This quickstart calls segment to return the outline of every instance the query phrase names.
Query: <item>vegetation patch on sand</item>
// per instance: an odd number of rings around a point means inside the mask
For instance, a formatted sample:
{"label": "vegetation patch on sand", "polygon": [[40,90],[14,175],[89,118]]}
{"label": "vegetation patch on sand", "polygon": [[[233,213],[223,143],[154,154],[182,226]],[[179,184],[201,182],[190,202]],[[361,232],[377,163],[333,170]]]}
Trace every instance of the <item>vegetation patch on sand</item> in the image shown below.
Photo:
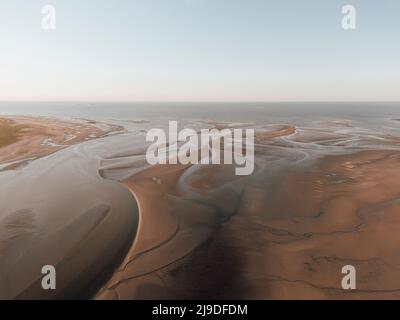
{"label": "vegetation patch on sand", "polygon": [[0,117],[0,148],[10,144],[14,143],[18,140],[21,127],[16,125],[15,125],[13,121],[8,119],[1,119]]}

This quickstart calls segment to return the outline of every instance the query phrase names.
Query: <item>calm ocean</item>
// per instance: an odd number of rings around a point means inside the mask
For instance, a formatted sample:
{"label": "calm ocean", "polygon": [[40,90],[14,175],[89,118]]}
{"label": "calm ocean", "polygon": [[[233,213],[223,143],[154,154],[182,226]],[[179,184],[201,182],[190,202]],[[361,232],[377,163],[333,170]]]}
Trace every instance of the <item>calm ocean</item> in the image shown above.
{"label": "calm ocean", "polygon": [[365,124],[382,124],[382,120],[400,119],[400,102],[350,102],[328,103],[324,102],[278,103],[270,102],[266,103],[242,102],[233,103],[209,102],[171,102],[165,103],[155,102],[23,102],[0,102],[0,115],[27,115],[78,118],[86,118],[99,120],[110,119],[152,119],[156,118],[163,119],[206,119],[241,122],[250,121],[262,121],[267,123],[288,122],[301,125],[314,120],[351,120]]}

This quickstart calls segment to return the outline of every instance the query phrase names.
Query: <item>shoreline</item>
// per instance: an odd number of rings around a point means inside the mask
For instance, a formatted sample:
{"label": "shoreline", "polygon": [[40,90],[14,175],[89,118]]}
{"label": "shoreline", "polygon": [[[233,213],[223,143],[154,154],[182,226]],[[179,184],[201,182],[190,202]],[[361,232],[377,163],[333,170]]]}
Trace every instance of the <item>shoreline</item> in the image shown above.
{"label": "shoreline", "polygon": [[[86,153],[89,148],[98,145],[100,150],[105,141],[97,140],[118,128],[116,125],[103,129],[97,127],[96,123],[76,121],[69,123],[47,118],[17,118],[21,121],[29,121],[30,129],[20,141],[0,149],[7,156],[17,156],[11,159],[25,159],[26,154],[32,152],[35,156],[33,161],[0,171],[0,202],[2,206],[0,213],[0,299],[70,299],[82,297],[89,298],[109,276],[116,266],[123,258],[135,235],[138,211],[136,201],[127,189],[115,182],[103,179],[97,173],[96,168],[98,161],[95,154]],[[57,272],[57,290],[44,291],[41,286],[42,275],[41,270],[44,265],[54,265]],[[65,142],[66,135],[74,130],[79,131],[76,139],[69,139],[65,145],[54,147],[40,145],[43,140],[50,133],[55,141]],[[32,131],[37,134],[35,139],[30,139]],[[10,148],[14,148],[15,153],[5,153]],[[21,142],[26,149],[21,150]],[[95,137],[90,134],[97,133]],[[114,140],[114,136],[108,138]]]}
{"label": "shoreline", "polygon": [[12,129],[16,131],[14,139],[8,141],[0,147],[0,167],[3,170],[12,170],[26,163],[51,154],[67,147],[86,141],[102,138],[112,133],[120,132],[124,129],[115,125],[111,125],[101,128],[99,122],[81,119],[67,120],[49,117],[23,116],[0,116],[0,122],[6,122],[8,127],[0,127],[0,133],[8,128]]}
{"label": "shoreline", "polygon": [[[70,149],[45,146],[35,154],[53,149],[50,157],[29,163],[26,171],[21,163],[2,172],[3,192],[0,201],[10,200],[11,205],[0,217],[0,245],[0,254],[5,252],[9,260],[31,276],[29,269],[38,252],[50,252],[59,262],[65,252],[74,256],[72,266],[62,270],[64,286],[60,292],[69,296],[73,269],[79,273],[79,266],[84,266],[86,271],[80,275],[86,284],[84,296],[99,299],[311,299],[400,298],[400,284],[395,279],[400,259],[396,254],[397,235],[400,227],[396,214],[400,207],[400,173],[396,171],[400,162],[400,150],[396,149],[397,137],[361,136],[351,131],[336,133],[341,124],[331,123],[332,127],[307,129],[288,125],[258,125],[256,135],[256,174],[248,177],[235,177],[233,165],[168,165],[142,166],[144,146],[136,132],[130,136],[111,137],[102,142],[80,147],[89,136],[97,123],[84,120],[67,129],[80,131],[82,137],[66,142],[77,145]],[[347,292],[340,289],[341,265],[355,264],[360,284],[357,291]],[[50,235],[55,229],[58,233],[53,243],[69,242],[57,248],[46,240],[32,252],[23,252],[24,260],[18,260],[17,253],[42,232]],[[12,270],[4,258],[0,265],[0,271],[10,275],[10,285],[20,286],[19,270]],[[58,130],[65,122],[29,118],[31,125],[42,121]],[[36,283],[33,290],[18,297],[43,297]],[[21,225],[21,229],[13,230],[17,236],[6,230],[8,225]],[[47,194],[49,203],[43,207],[37,199]],[[35,144],[48,134],[45,129],[40,129]],[[59,132],[58,137],[65,142],[66,130]],[[361,150],[351,148],[353,141],[358,141]],[[36,181],[34,193],[28,184]],[[95,265],[99,258],[104,260],[101,265]],[[96,280],[91,270],[101,278]],[[6,187],[8,180],[14,183]]]}

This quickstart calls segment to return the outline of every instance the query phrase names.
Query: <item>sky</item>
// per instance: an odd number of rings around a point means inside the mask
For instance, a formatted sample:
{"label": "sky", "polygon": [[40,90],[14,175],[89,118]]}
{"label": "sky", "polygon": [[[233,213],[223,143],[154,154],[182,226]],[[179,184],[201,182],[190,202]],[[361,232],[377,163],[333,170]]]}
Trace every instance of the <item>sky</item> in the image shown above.
{"label": "sky", "polygon": [[[400,101],[400,0],[153,0],[0,0],[0,100],[5,101],[244,101]],[[352,4],[357,10],[357,30],[342,29],[342,6]],[[42,6],[52,4],[57,12],[55,30],[42,30]]]}

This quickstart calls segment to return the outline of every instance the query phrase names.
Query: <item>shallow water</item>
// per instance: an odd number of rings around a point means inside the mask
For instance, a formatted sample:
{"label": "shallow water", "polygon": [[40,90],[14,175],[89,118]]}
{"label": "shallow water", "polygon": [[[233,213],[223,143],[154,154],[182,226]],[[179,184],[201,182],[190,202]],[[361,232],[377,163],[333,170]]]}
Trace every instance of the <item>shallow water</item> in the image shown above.
{"label": "shallow water", "polygon": [[[0,171],[0,227],[8,231],[0,233],[0,297],[13,297],[35,285],[35,279],[40,278],[40,266],[47,264],[59,264],[67,258],[70,262],[69,269],[97,265],[90,273],[101,272],[114,257],[103,253],[123,248],[134,236],[138,218],[136,204],[132,195],[116,181],[123,180],[146,168],[145,151],[148,145],[145,141],[145,131],[155,127],[167,128],[169,119],[179,120],[179,125],[200,128],[210,126],[197,119],[245,123],[262,133],[266,124],[284,123],[296,125],[296,133],[256,143],[256,172],[250,179],[253,185],[261,184],[265,187],[269,180],[287,170],[301,170],[313,164],[316,159],[329,155],[337,155],[363,150],[400,150],[400,103],[310,104],[200,103],[194,104],[124,103],[14,103],[0,102],[0,114],[18,114],[70,118],[85,118],[123,125],[129,132],[78,144],[67,148],[54,154],[28,163],[17,170]],[[203,169],[199,165],[186,171],[177,184],[187,196],[202,198],[206,193],[193,189],[193,177]],[[91,249],[92,259],[86,260],[82,258],[82,253]],[[91,279],[83,272],[81,290]],[[222,182],[211,188],[209,194],[224,186]],[[63,242],[62,249],[56,245],[58,241]],[[89,243],[84,249],[80,247],[83,242]],[[205,201],[212,201],[206,196]]]}
{"label": "shallow water", "polygon": [[297,103],[251,102],[239,102],[235,103],[223,102],[181,102],[177,103],[173,102],[164,103],[160,102],[39,102],[4,102],[0,103],[0,114],[15,114],[82,118],[105,119],[149,118],[156,119],[171,118],[180,119],[197,118],[232,121],[252,121],[259,120],[265,122],[289,122],[299,125],[312,120],[335,119],[347,119],[372,122],[376,119],[393,118],[400,117],[400,102],[301,102]]}

